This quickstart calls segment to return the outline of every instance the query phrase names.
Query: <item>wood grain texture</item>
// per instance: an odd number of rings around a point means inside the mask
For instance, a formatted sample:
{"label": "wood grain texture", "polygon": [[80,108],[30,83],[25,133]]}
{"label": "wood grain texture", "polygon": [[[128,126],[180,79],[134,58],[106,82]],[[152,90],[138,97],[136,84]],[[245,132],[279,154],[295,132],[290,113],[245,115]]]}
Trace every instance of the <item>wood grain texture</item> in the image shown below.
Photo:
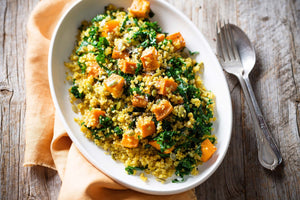
{"label": "wood grain texture", "polygon": [[[225,74],[230,88],[234,112],[232,138],[228,152],[223,162],[216,172],[205,182],[196,188],[197,199],[300,199],[300,140],[299,136],[300,116],[300,0],[267,0],[263,1],[257,0],[248,1],[238,0],[166,0],[189,17],[205,36],[214,51],[216,47],[215,34],[215,22],[219,19],[228,19],[242,28],[248,35],[256,50],[257,61],[254,70],[251,75],[251,81],[259,104],[271,131],[282,153],[284,161],[282,165],[273,172],[263,169],[258,163],[255,134],[249,110],[237,79],[231,75]],[[0,5],[0,127],[0,199],[57,199],[61,182],[55,171],[41,167],[26,168],[22,167],[24,152],[24,122],[26,101],[31,101],[25,98],[24,71],[24,65],[26,45],[26,24],[29,15],[38,0],[19,1],[15,0],[1,0]]]}

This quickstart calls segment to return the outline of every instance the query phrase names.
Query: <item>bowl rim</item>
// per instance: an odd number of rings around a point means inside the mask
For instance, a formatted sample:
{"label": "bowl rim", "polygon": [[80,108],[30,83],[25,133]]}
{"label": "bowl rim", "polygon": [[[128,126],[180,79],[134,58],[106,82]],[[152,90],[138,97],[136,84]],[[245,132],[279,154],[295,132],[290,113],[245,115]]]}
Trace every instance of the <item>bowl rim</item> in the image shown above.
{"label": "bowl rim", "polygon": [[[58,112],[59,117],[62,122],[67,133],[70,138],[80,152],[93,166],[117,182],[127,187],[136,191],[148,194],[157,195],[165,195],[176,194],[181,193],[198,186],[207,180],[219,167],[223,161],[227,153],[231,139],[232,133],[233,116],[232,107],[231,97],[227,81],[223,71],[223,75],[226,83],[225,87],[229,97],[228,107],[230,107],[229,118],[230,124],[228,124],[228,139],[225,144],[224,151],[220,152],[219,156],[218,161],[204,178],[188,186],[181,189],[171,189],[167,191],[160,191],[142,188],[143,187],[134,187],[127,183],[119,179],[107,171],[104,171],[97,166],[95,159],[91,157],[88,151],[80,143],[77,139],[72,133],[67,122],[66,121],[60,108],[55,91],[53,83],[52,70],[52,54],[56,36],[61,25],[68,14],[79,4],[84,0],[77,0],[68,8],[60,18],[53,32],[49,48],[48,61],[48,77],[50,90],[53,102],[55,107]],[[169,3],[161,0],[152,0],[169,7],[173,11],[189,25],[197,35],[201,35],[203,40],[203,44],[212,52],[212,56],[216,56],[211,48],[206,39],[200,31],[192,21],[178,9]],[[222,67],[216,57],[217,64],[218,62],[220,68]]]}

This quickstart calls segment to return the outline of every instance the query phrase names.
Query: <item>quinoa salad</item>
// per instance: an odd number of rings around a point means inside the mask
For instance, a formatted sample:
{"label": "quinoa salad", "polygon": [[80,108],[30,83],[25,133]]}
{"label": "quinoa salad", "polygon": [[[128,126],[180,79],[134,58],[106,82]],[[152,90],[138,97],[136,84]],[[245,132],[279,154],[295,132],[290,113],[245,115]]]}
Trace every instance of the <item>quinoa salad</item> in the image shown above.
{"label": "quinoa salad", "polygon": [[68,62],[64,64],[70,71],[66,79],[73,84],[69,89],[70,97],[74,112],[79,113],[80,117],[75,119],[84,135],[111,155],[113,159],[124,163],[124,173],[131,175],[138,175],[147,182],[147,174],[155,176],[157,180],[163,182],[172,176],[172,182],[182,182],[190,175],[198,175],[197,166],[209,160],[216,150],[216,138],[212,133],[214,101],[213,93],[206,90],[201,79],[201,74],[204,66],[203,62],[196,62],[194,54],[199,53],[189,51],[181,32],[169,33],[164,32],[156,21],[150,21],[154,14],[150,8],[150,3],[145,0],[133,0],[131,7],[124,9],[109,5],[105,7],[105,12],[96,16],[89,22],[84,21],[80,27],[75,47]]}

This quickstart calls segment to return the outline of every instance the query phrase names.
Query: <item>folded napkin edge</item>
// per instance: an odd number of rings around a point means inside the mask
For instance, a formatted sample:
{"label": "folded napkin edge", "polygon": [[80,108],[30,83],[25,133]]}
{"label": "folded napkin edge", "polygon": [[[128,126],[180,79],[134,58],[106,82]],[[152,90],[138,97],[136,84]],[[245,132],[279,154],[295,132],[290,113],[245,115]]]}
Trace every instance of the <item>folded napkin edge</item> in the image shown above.
{"label": "folded napkin edge", "polygon": [[27,161],[23,163],[23,167],[30,167],[39,166],[46,167],[52,169],[56,171],[57,169],[56,170],[55,166],[48,165],[44,163],[41,163],[33,161]]}

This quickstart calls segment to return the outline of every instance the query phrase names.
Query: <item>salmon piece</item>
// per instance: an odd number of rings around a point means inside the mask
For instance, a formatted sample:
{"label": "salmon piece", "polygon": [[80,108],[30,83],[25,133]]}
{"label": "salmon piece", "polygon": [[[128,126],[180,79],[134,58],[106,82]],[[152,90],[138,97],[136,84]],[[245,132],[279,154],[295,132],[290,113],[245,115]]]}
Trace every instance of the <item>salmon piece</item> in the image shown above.
{"label": "salmon piece", "polygon": [[177,89],[178,85],[173,79],[165,78],[164,78],[160,80],[158,94],[165,95],[166,95],[173,92]]}
{"label": "salmon piece", "polygon": [[134,17],[143,18],[147,18],[150,11],[150,2],[146,0],[133,0],[133,1],[131,5],[128,9],[128,10]]}
{"label": "salmon piece", "polygon": [[125,50],[123,51],[119,51],[116,46],[115,46],[113,50],[112,57],[114,59],[126,59],[124,58],[129,57],[129,53]]}
{"label": "salmon piece", "polygon": [[121,141],[121,145],[124,147],[130,148],[134,148],[138,147],[139,142],[138,138],[134,135],[123,134],[123,137]]}
{"label": "salmon piece", "polygon": [[121,71],[127,74],[135,74],[135,71],[137,67],[137,64],[134,62],[129,61],[122,59],[118,61],[118,63]]}
{"label": "salmon piece", "polygon": [[173,107],[169,101],[167,100],[163,100],[158,103],[160,104],[157,104],[153,105],[152,109],[150,110],[155,114],[157,121],[159,121],[165,118],[173,111]]}
{"label": "salmon piece", "polygon": [[150,71],[155,70],[160,67],[159,63],[157,57],[158,59],[158,54],[156,49],[154,48],[156,47],[150,47],[146,49],[142,52],[141,60],[143,64],[143,69],[144,67],[145,71]]}
{"label": "salmon piece", "polygon": [[180,32],[178,32],[173,34],[172,34],[166,37],[167,40],[172,40],[172,44],[173,44],[175,52],[177,50],[179,50],[185,47],[185,41]]}
{"label": "salmon piece", "polygon": [[88,76],[92,76],[96,78],[97,76],[98,78],[101,69],[99,65],[97,63],[93,63],[90,67],[87,67],[87,70],[86,70],[88,74]]}
{"label": "salmon piece", "polygon": [[101,116],[105,116],[105,111],[103,111],[99,109],[94,109],[90,111],[88,115],[89,121],[90,119],[89,125],[92,127],[96,127],[99,123],[99,117]]}
{"label": "salmon piece", "polygon": [[112,74],[111,76],[107,78],[104,82],[104,87],[105,85],[106,90],[110,92],[114,98],[120,98],[122,95],[124,88],[123,88],[125,84],[125,79],[123,77],[116,74]]}
{"label": "salmon piece", "polygon": [[156,42],[158,43],[164,40],[165,38],[165,34],[157,34],[156,37]]}
{"label": "salmon piece", "polygon": [[208,138],[204,140],[201,144],[201,149],[202,153],[201,160],[204,162],[208,161],[217,149],[210,141]]}
{"label": "salmon piece", "polygon": [[108,33],[112,32],[116,31],[115,30],[119,25],[119,21],[115,20],[111,20],[111,21],[106,22],[103,28],[102,35],[103,37],[107,37],[108,35]]}
{"label": "salmon piece", "polygon": [[156,132],[156,129],[154,121],[152,121],[152,117],[139,117],[137,123],[137,127],[139,135],[141,135],[143,139],[144,138],[153,134]]}
{"label": "salmon piece", "polygon": [[[155,148],[156,149],[160,151],[161,151],[161,147],[160,146],[157,142],[158,141],[152,140],[154,141],[149,141],[149,144]],[[162,153],[166,154],[169,154],[173,151],[175,147],[173,146],[171,148],[165,149],[166,150]]]}
{"label": "salmon piece", "polygon": [[139,107],[143,108],[147,106],[148,102],[148,101],[145,96],[141,95],[134,95],[131,101],[133,106],[135,107]]}

